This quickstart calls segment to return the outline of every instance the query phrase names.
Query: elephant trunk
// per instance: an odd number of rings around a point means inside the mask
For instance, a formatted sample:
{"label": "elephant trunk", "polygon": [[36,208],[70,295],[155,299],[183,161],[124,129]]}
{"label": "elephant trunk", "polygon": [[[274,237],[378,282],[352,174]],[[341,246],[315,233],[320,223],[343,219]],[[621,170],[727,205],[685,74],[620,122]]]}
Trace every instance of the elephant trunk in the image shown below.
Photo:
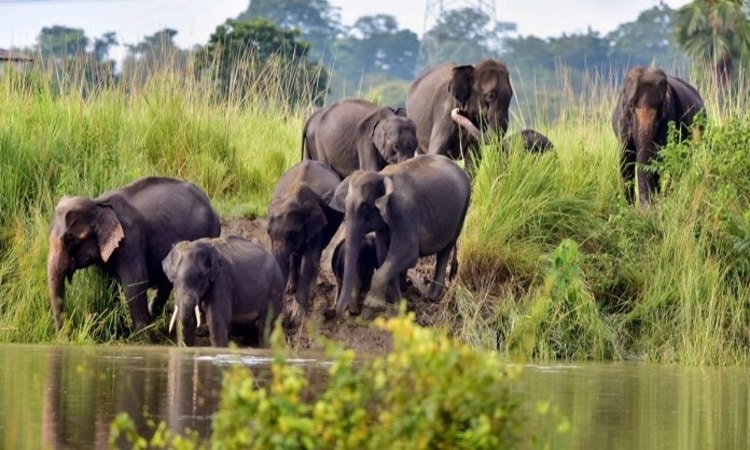
{"label": "elephant trunk", "polygon": [[483,137],[481,132],[478,127],[473,124],[470,119],[465,116],[461,114],[460,108],[455,108],[451,110],[451,119],[455,122],[461,127],[467,130],[468,133],[475,139],[480,142],[483,142]]}
{"label": "elephant trunk", "polygon": [[339,297],[336,303],[336,313],[341,316],[351,301],[352,293],[355,286],[358,275],[358,262],[360,250],[360,244],[365,236],[363,225],[354,218],[346,227],[344,269],[343,280],[340,291]]}
{"label": "elephant trunk", "polygon": [[279,240],[272,240],[272,253],[281,271],[282,277],[282,285],[285,290],[288,284],[290,269],[290,261],[292,252],[290,246],[284,242]]}
{"label": "elephant trunk", "polygon": [[47,264],[47,272],[48,286],[51,306],[54,317],[56,329],[59,331],[62,326],[62,316],[64,307],[63,303],[65,294],[65,277],[70,278],[72,275],[72,266],[70,258],[64,249],[62,239],[56,236],[50,235],[49,242],[49,248]]}
{"label": "elephant trunk", "polygon": [[181,325],[181,329],[178,334],[179,338],[179,343],[189,347],[195,346],[195,336],[199,318],[198,302],[198,298],[195,293],[177,288],[175,294],[175,314],[179,319]]}
{"label": "elephant trunk", "polygon": [[651,107],[638,107],[635,112],[636,118],[636,150],[638,194],[641,204],[648,204],[651,190],[649,179],[653,178],[651,172],[644,171],[644,166],[649,164],[656,151],[655,134],[655,122],[657,110]]}

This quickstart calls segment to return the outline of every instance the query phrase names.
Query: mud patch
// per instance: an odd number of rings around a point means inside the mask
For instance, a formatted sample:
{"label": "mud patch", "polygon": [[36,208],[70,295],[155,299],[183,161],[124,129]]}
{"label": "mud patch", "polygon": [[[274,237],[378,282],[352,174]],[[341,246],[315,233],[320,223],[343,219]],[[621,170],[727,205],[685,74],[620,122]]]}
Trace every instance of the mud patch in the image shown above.
{"label": "mud patch", "polygon": [[[334,306],[336,292],[336,281],[331,269],[331,256],[336,244],[343,238],[343,226],[323,253],[317,282],[313,289],[309,308],[299,327],[286,329],[287,346],[294,349],[323,350],[328,339],[365,354],[371,354],[385,352],[391,348],[391,340],[388,333],[371,326],[371,321],[361,316],[329,320],[325,318],[325,312]],[[436,303],[425,301],[420,294],[420,289],[425,286],[431,277],[434,269],[434,257],[421,258],[417,266],[408,272],[410,286],[404,293],[407,303],[407,309],[415,312],[417,323],[424,326],[431,326],[444,307],[443,301]],[[222,220],[222,235],[239,235],[247,239],[256,240],[270,250],[270,240],[267,234],[267,220],[263,218],[230,218]],[[292,297],[287,294],[287,306],[291,306]]]}

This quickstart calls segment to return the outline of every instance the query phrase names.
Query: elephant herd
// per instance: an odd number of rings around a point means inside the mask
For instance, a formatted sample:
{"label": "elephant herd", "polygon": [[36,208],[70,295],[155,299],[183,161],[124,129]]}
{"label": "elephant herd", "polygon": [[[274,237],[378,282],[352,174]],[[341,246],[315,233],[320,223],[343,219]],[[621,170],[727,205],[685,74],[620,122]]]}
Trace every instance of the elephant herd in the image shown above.
{"label": "elephant herd", "polygon": [[[423,256],[436,255],[433,278],[422,294],[425,299],[437,300],[442,293],[449,261],[451,277],[457,270],[455,251],[471,198],[471,175],[481,160],[480,147],[492,134],[504,138],[509,122],[509,107],[513,94],[507,67],[499,60],[485,60],[473,65],[446,64],[428,69],[414,80],[405,98],[405,108],[381,107],[361,99],[342,100],[315,111],[306,121],[301,136],[301,159],[278,179],[267,213],[271,249],[238,236],[220,237],[220,221],[207,196],[193,183],[162,177],[146,177],[92,199],[68,195],[58,202],[50,228],[47,270],[50,298],[56,329],[63,328],[65,284],[76,270],[97,264],[121,283],[134,327],[140,330],[160,316],[173,289],[175,304],[169,331],[179,319],[179,342],[194,346],[196,328],[205,314],[212,346],[227,346],[230,330],[249,326],[263,339],[280,314],[297,324],[308,308],[323,252],[341,226],[344,237],[333,250],[332,267],[338,286],[334,307],[327,311],[327,317],[359,314],[363,306],[378,312],[401,298],[407,271]],[[637,68],[628,71],[611,123],[621,143],[621,175],[625,184],[625,197],[633,203],[636,164],[649,164],[666,141],[668,122],[676,123],[683,139],[688,137],[694,117],[705,110],[699,93],[687,83],[656,68]],[[518,133],[527,151],[544,152],[554,147],[546,136],[528,128]],[[640,202],[646,204],[658,187],[658,174],[638,170],[637,183]],[[147,302],[147,289],[157,289],[152,303]],[[464,158],[464,169],[453,160]],[[285,296],[294,295],[288,309]],[[500,142],[507,150],[509,136]]]}

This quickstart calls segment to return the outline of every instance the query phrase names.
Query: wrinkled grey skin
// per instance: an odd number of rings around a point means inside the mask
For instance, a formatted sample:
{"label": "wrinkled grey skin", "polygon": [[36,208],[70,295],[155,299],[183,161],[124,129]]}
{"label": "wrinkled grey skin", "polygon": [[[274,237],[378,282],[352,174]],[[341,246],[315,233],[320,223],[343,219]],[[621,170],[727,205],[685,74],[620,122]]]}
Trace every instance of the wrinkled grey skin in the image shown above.
{"label": "wrinkled grey skin", "polygon": [[302,141],[302,159],[317,160],[329,166],[343,178],[358,169],[378,171],[387,165],[406,160],[414,156],[417,146],[416,129],[412,120],[397,113],[393,108],[381,107],[361,99],[351,99],[329,105],[315,112],[307,121],[303,130]]}
{"label": "wrinkled grey skin", "polygon": [[212,346],[223,347],[228,346],[230,325],[242,325],[255,329],[261,337],[261,345],[270,334],[275,320],[284,311],[283,284],[281,272],[273,256],[261,245],[238,236],[229,236],[218,238],[207,238],[177,243],[163,261],[162,266],[165,274],[174,285],[176,314],[181,324],[180,342],[187,346],[194,346],[196,325],[195,307],[199,306],[205,312]]}
{"label": "wrinkled grey skin", "polygon": [[487,59],[476,64],[459,66],[449,63],[427,69],[411,85],[406,97],[406,114],[416,123],[419,153],[440,154],[455,159],[465,156],[469,170],[478,164],[480,157],[478,149],[481,140],[467,131],[464,124],[451,115],[452,110],[458,107],[458,113],[466,119],[466,123],[471,123],[485,135],[497,133],[501,138],[507,130],[509,119],[509,108],[513,93],[507,68],[502,61]]}
{"label": "wrinkled grey skin", "polygon": [[341,292],[336,303],[336,314],[341,315],[349,306],[355,282],[361,243],[367,233],[375,231],[377,255],[384,255],[382,262],[373,276],[371,288],[363,305],[376,309],[383,307],[386,300],[392,301],[402,298],[399,276],[415,265],[419,257],[437,254],[433,280],[422,295],[429,300],[436,300],[442,292],[449,256],[459,237],[470,200],[471,189],[469,177],[455,162],[441,155],[422,155],[398,164],[390,165],[379,172],[357,171],[342,181],[330,196],[330,203],[333,208],[345,212],[346,240],[344,274]]}
{"label": "wrinkled grey skin", "polygon": [[[122,285],[135,328],[140,330],[160,315],[171,291],[172,285],[163,273],[161,263],[175,242],[218,236],[220,232],[220,221],[205,193],[192,183],[161,177],[144,177],[118,189],[107,192],[94,199],[77,196],[65,196],[56,206],[49,233],[49,249],[47,265],[48,286],[56,328],[60,330],[63,319],[63,306],[66,278],[70,281],[75,271],[93,265],[101,266],[108,275],[116,277]],[[153,286],[158,290],[149,311],[146,290]]]}
{"label": "wrinkled grey skin", "polygon": [[[352,295],[355,300],[348,307],[349,314],[358,315],[361,309],[360,296],[367,293],[370,288],[373,274],[379,265],[377,255],[375,236],[373,233],[368,233],[360,243],[356,274]],[[346,240],[342,239],[336,246],[332,254],[331,263],[331,269],[335,276],[337,284],[337,291],[336,298],[340,297],[344,272],[346,252]]]}
{"label": "wrinkled grey skin", "polygon": [[311,288],[317,277],[322,252],[338,229],[343,219],[343,214],[331,208],[323,198],[324,194],[334,189],[341,181],[340,177],[326,165],[318,161],[306,160],[295,164],[279,179],[268,208],[268,233],[271,240],[272,252],[281,270],[284,285],[289,284],[288,292],[296,294],[292,312],[292,320],[298,319],[308,306]]}
{"label": "wrinkled grey skin", "polygon": [[505,137],[501,143],[503,151],[508,151],[514,140],[520,139],[526,151],[532,153],[544,153],[548,151],[554,150],[554,146],[550,140],[543,134],[533,129],[524,129],[519,132]]}
{"label": "wrinkled grey skin", "polygon": [[[683,140],[688,138],[693,131],[699,132],[703,130],[692,130],[693,121],[698,114],[705,114],[704,102],[697,90],[682,79],[668,74],[656,67],[645,68],[636,67],[627,71],[619,98],[612,117],[612,127],[621,144],[620,171],[624,186],[625,197],[629,203],[633,204],[635,187],[633,181],[636,177],[636,166],[647,166],[658,156],[659,149],[667,143],[668,122],[674,122]],[[644,170],[639,167],[637,177],[639,200],[642,206],[648,206],[652,194],[659,190],[659,174],[651,170]]]}

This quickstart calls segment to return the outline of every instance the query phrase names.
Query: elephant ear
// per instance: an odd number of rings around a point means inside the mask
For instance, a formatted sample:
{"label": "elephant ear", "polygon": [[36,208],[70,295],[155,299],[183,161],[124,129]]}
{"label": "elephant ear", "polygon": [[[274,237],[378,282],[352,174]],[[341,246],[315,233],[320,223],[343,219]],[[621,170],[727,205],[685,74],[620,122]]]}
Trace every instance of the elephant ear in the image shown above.
{"label": "elephant ear", "polygon": [[323,229],[327,224],[327,219],[323,209],[323,202],[309,202],[310,203],[305,209],[306,213],[305,226],[305,241],[309,243],[319,236]]}
{"label": "elephant ear", "polygon": [[394,190],[392,178],[386,175],[383,179],[385,194],[375,199],[374,203],[380,214],[383,220],[386,224],[390,224],[389,217],[390,205],[391,201],[391,196]]}
{"label": "elephant ear", "polygon": [[378,151],[379,154],[385,159],[387,159],[386,155],[383,152],[383,150],[386,146],[386,138],[385,125],[384,120],[378,120],[373,128],[372,137],[371,136],[372,142]]}
{"label": "elephant ear", "polygon": [[124,238],[124,234],[122,226],[115,212],[109,204],[99,204],[97,213],[96,232],[98,242],[102,261],[107,262],[114,251],[118,248],[120,241]]}
{"label": "elephant ear", "polygon": [[326,193],[323,197],[324,201],[328,204],[329,207],[339,212],[344,213],[346,208],[346,198],[348,194],[350,182],[350,175],[340,182],[336,188]]}
{"label": "elephant ear", "polygon": [[180,252],[175,250],[175,246],[173,245],[172,249],[162,261],[162,268],[164,273],[170,282],[174,282],[176,271],[181,258]]}
{"label": "elephant ear", "polygon": [[210,245],[209,250],[209,282],[214,283],[223,269],[223,260],[218,249],[214,245]]}
{"label": "elephant ear", "polygon": [[471,96],[474,80],[474,74],[475,70],[472,65],[463,65],[453,68],[452,75],[448,88],[450,92],[462,107],[465,107]]}

